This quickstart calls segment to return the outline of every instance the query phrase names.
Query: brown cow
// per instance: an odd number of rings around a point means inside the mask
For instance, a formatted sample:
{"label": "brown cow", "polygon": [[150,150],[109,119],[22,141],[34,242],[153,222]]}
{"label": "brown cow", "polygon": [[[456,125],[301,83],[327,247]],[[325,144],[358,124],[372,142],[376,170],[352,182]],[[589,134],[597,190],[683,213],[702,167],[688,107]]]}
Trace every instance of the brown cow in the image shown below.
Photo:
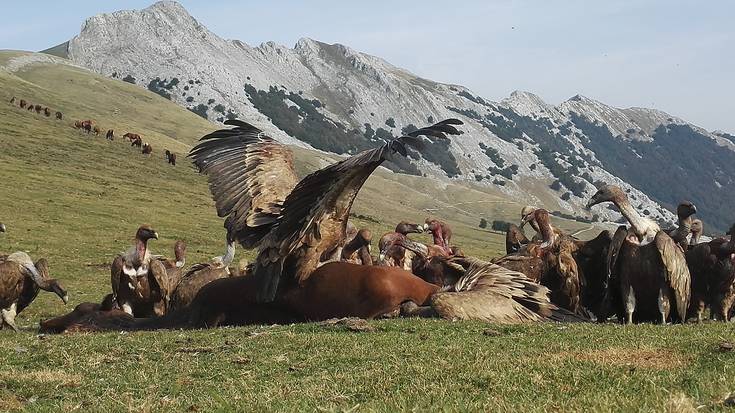
{"label": "brown cow", "polygon": [[114,140],[114,131],[115,130],[111,129],[107,131],[106,135],[106,139],[110,140],[110,141]]}
{"label": "brown cow", "polygon": [[86,131],[87,135],[88,134],[91,132],[92,128],[92,121],[90,120],[81,121],[82,129]]}
{"label": "brown cow", "polygon": [[51,110],[47,107],[45,107],[43,111],[45,116],[48,117],[52,116],[51,115]]}
{"label": "brown cow", "polygon": [[142,139],[138,136],[132,140],[132,142],[131,146],[141,148],[142,146]]}
{"label": "brown cow", "polygon": [[43,109],[41,105],[37,104],[34,107],[35,110],[37,114],[40,114],[42,110]]}
{"label": "brown cow", "polygon": [[27,103],[25,100],[21,99],[20,102],[20,108],[24,109],[26,107]]}
{"label": "brown cow", "polygon": [[176,165],[176,154],[171,152],[168,150],[166,150],[165,153],[166,158],[168,163],[174,166]]}
{"label": "brown cow", "polygon": [[146,143],[142,146],[142,154],[147,155],[151,154],[152,152],[152,148],[150,144]]}
{"label": "brown cow", "polygon": [[62,120],[63,116],[63,114],[59,111],[58,110],[55,114],[56,119],[58,120]]}
{"label": "brown cow", "polygon": [[33,111],[35,108],[33,104],[29,104],[28,106],[28,110],[31,111]]}

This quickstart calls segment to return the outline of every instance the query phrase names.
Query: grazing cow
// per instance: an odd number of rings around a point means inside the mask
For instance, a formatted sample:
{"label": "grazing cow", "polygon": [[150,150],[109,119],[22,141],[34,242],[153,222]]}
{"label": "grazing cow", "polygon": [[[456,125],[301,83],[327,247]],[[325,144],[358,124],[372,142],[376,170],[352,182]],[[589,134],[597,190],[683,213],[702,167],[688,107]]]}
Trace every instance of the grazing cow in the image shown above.
{"label": "grazing cow", "polygon": [[101,132],[98,126],[95,125],[92,130],[93,133],[97,136],[99,136],[100,132]]}
{"label": "grazing cow", "polygon": [[132,140],[132,142],[131,146],[141,148],[142,146],[142,139],[138,136]]}
{"label": "grazing cow", "polygon": [[13,96],[10,101],[10,104],[14,104],[16,100],[16,98],[17,97]]}
{"label": "grazing cow", "polygon": [[166,150],[165,153],[167,160],[168,163],[174,166],[176,165],[176,154],[171,152],[168,150]]}
{"label": "grazing cow", "polygon": [[81,129],[82,127],[82,121],[78,120],[76,120],[74,124],[74,127],[77,129]]}
{"label": "grazing cow", "polygon": [[110,140],[110,141],[114,140],[114,131],[115,130],[111,129],[107,131],[106,135],[106,139]]}
{"label": "grazing cow", "polygon": [[88,135],[92,130],[92,121],[90,120],[86,120],[81,122],[82,128]]}
{"label": "grazing cow", "polygon": [[63,116],[63,114],[59,111],[58,110],[55,114],[56,119],[58,120],[62,120]]}
{"label": "grazing cow", "polygon": [[124,140],[125,139],[127,139],[131,142],[134,142],[139,139],[141,139],[139,134],[131,133],[129,132],[123,135]]}
{"label": "grazing cow", "polygon": [[51,115],[51,110],[47,107],[45,107],[43,111],[45,116],[48,117],[52,116]]}
{"label": "grazing cow", "polygon": [[35,108],[33,104],[29,104],[28,106],[28,110],[31,111],[33,111]]}
{"label": "grazing cow", "polygon": [[25,100],[21,99],[20,102],[20,108],[24,109],[26,107],[27,103]]}
{"label": "grazing cow", "polygon": [[151,154],[152,152],[152,148],[150,144],[147,143],[142,146],[142,154],[147,155]]}
{"label": "grazing cow", "polygon": [[37,104],[34,107],[35,110],[37,114],[40,114],[42,110],[43,109],[41,105]]}

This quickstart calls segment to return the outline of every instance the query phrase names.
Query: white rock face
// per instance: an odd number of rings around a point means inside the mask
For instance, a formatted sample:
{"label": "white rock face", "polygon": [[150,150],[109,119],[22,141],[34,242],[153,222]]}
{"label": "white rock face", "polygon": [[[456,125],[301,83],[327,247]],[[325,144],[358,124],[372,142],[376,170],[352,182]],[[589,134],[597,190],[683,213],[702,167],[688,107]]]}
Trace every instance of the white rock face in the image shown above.
{"label": "white rock face", "polygon": [[[175,102],[188,107],[206,105],[210,121],[225,117],[213,109],[218,105],[265,130],[268,134],[285,143],[304,146],[308,144],[288,135],[253,105],[244,89],[245,83],[265,92],[273,87],[300,94],[307,99],[317,99],[324,105],[318,110],[329,119],[349,129],[365,130],[364,124],[369,123],[373,129],[383,128],[398,136],[402,127],[411,124],[421,127],[433,121],[456,116],[464,121],[464,135],[451,141],[450,149],[462,174],[455,179],[475,181],[477,174],[485,185],[496,185],[492,181],[505,181],[497,189],[520,202],[536,204],[544,200],[545,208],[589,217],[583,206],[596,189],[587,183],[582,196],[570,195],[566,202],[558,198],[567,190],[553,191],[548,185],[557,180],[534,151],[543,147],[525,132],[520,136],[502,139],[492,129],[498,125],[491,119],[507,111],[552,125],[549,132],[568,142],[572,152],[553,154],[559,164],[569,167],[571,160],[579,158],[593,180],[619,184],[628,191],[634,206],[649,210],[649,218],[672,223],[675,217],[641,192],[609,173],[580,137],[585,133],[569,125],[571,112],[602,124],[622,140],[651,140],[653,131],[661,124],[686,123],[661,111],[639,108],[617,109],[579,95],[557,106],[548,104],[532,93],[517,92],[498,103],[483,100],[462,86],[443,84],[420,78],[379,58],[358,52],[340,44],[329,45],[304,37],[292,48],[269,42],[253,47],[237,40],[223,40],[200,24],[175,1],[162,1],[142,10],[123,11],[91,17],[85,22],[80,33],[69,41],[68,55],[73,62],[108,76],[132,76],[138,85],[146,87],[152,79],[178,79],[179,83],[168,91]],[[479,146],[496,149],[506,166],[517,165],[517,174],[509,180],[487,170],[498,166]],[[448,178],[438,165],[422,159],[416,162],[423,173],[443,179]],[[601,218],[618,219],[620,215],[605,208],[594,210]],[[724,146],[735,147],[729,140],[704,132]],[[395,120],[395,128],[385,124],[390,117]],[[287,106],[299,106],[289,100]]]}

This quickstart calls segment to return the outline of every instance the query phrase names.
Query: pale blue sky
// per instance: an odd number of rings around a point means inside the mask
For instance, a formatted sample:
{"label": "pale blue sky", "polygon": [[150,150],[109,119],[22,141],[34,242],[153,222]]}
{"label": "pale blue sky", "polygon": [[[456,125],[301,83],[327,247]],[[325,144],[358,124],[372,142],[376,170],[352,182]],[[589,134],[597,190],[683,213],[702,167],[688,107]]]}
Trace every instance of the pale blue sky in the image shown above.
{"label": "pale blue sky", "polygon": [[[218,35],[256,45],[269,40],[291,46],[302,36],[330,43],[340,43],[377,56],[426,78],[465,85],[487,99],[500,100],[515,89],[532,91],[554,105],[578,93],[618,107],[640,106],[661,109],[711,130],[721,129],[735,134],[735,2],[723,0],[702,1],[644,0],[600,1],[581,0],[553,1],[481,1],[375,0],[368,2],[329,0],[289,1],[235,1],[227,0],[187,1],[183,4],[194,17]],[[0,49],[40,50],[67,40],[78,32],[85,18],[97,13],[148,6],[152,1],[100,1],[84,0],[23,2],[2,0],[0,19]]]}

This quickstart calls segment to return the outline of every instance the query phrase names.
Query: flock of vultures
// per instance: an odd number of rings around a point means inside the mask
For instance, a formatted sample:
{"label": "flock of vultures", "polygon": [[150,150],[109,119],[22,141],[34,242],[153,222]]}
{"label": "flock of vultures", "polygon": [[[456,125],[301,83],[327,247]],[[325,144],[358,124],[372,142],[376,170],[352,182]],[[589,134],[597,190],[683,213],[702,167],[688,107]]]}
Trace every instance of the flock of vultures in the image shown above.
{"label": "flock of vultures", "polygon": [[[735,293],[735,237],[703,241],[701,221],[694,219],[695,205],[683,201],[677,210],[678,226],[667,231],[637,213],[620,187],[609,185],[600,188],[587,205],[613,204],[629,222],[613,233],[604,230],[592,240],[582,241],[553,226],[546,209],[523,207],[519,226],[511,225],[506,236],[507,255],[488,261],[466,256],[453,242],[451,227],[439,220],[428,217],[425,223],[401,222],[378,242],[378,255],[371,255],[372,234],[366,229],[358,229],[348,222],[351,207],[363,183],[382,162],[428,149],[427,141],[445,140],[460,134],[459,120],[449,118],[323,168],[299,180],[296,175],[290,150],[248,123],[232,119],[224,123],[233,127],[206,134],[188,155],[201,174],[206,174],[218,215],[224,218],[226,249],[223,255],[186,268],[184,242],[176,242],[172,259],[152,254],[148,243],[159,236],[149,224],[138,227],[133,245],[111,263],[111,292],[98,303],[81,303],[71,313],[40,322],[42,332],[208,328],[226,325],[289,323],[348,317],[437,317],[456,320],[482,320],[495,323],[566,322],[685,323],[690,319],[703,320],[707,307],[713,319],[728,321]],[[0,302],[3,324],[15,328],[14,317],[34,299],[40,289],[56,293],[66,303],[68,296],[58,281],[49,278],[46,260],[33,261],[25,252],[0,256]],[[231,269],[237,245],[259,251],[254,262]],[[410,239],[408,234],[426,232],[434,237],[430,246]],[[523,228],[536,232],[526,237]]]}

